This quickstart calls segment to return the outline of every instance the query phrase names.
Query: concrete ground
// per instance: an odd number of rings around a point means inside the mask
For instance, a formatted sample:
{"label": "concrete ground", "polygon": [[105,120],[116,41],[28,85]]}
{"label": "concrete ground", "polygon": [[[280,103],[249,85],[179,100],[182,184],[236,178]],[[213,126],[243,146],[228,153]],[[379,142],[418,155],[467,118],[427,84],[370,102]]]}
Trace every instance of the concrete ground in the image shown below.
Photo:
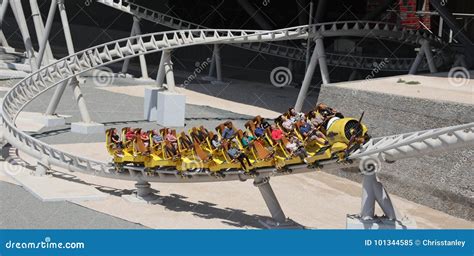
{"label": "concrete ground", "polygon": [[[257,189],[249,182],[224,182],[200,184],[152,184],[164,199],[163,205],[146,205],[129,203],[119,196],[131,193],[133,182],[106,179],[82,174],[75,174],[80,181],[95,186],[101,191],[112,195],[101,201],[76,202],[82,206],[152,228],[262,228],[257,219],[265,219],[269,214]],[[473,203],[472,148],[438,156],[431,156],[401,161],[391,165],[384,165],[379,176],[392,195],[395,203],[397,210],[417,221],[419,228],[473,228]],[[337,108],[348,116],[358,116],[362,111],[366,112],[364,119],[373,137],[445,126],[474,121],[472,114],[472,105],[428,99],[422,99],[371,92],[360,88],[356,90],[333,86],[326,86],[321,89],[319,99]],[[275,178],[272,182],[275,191],[286,214],[300,224],[314,228],[345,228],[345,214],[358,213],[360,206],[360,177],[355,170],[347,172],[338,171],[330,174],[322,172]],[[197,82],[187,87],[188,98],[193,104],[187,104],[187,127],[203,124],[211,129],[224,120],[232,119],[240,128],[249,116],[257,115],[262,108],[268,113],[284,111],[294,103],[298,90],[294,88],[277,89],[270,85],[232,80],[229,85],[222,87]],[[144,87],[95,87],[85,85],[83,91],[94,120],[105,123],[109,127],[133,126],[148,129],[157,125],[143,121],[143,100],[140,93]],[[103,143],[103,135],[85,136],[69,133],[68,126],[51,128],[32,127],[28,120],[37,111],[46,108],[51,91],[31,103],[20,118],[24,123],[18,124],[35,131],[35,136],[64,150],[98,159],[108,159]],[[58,110],[59,114],[72,115],[68,122],[79,120],[77,109],[71,102],[73,94],[68,91]],[[306,110],[316,102],[315,91],[311,91],[305,106]],[[54,173],[56,177],[71,181],[58,173]],[[213,100],[201,94],[226,100]]]}

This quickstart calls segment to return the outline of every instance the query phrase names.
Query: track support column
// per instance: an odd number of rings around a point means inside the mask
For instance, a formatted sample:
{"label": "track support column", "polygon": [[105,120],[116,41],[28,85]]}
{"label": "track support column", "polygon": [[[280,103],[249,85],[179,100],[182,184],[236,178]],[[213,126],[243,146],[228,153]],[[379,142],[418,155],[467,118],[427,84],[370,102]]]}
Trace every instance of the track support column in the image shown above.
{"label": "track support column", "polygon": [[315,51],[317,51],[317,54],[320,68],[321,76],[323,84],[329,84],[330,82],[329,74],[326,59],[325,51],[324,47],[323,38],[321,35],[317,35],[315,39],[316,44]]}
{"label": "track support column", "polygon": [[[404,229],[417,227],[416,225],[405,217],[401,218],[395,209],[388,193],[378,179],[376,174],[379,170],[380,172],[381,164],[380,160],[377,155],[361,158],[360,170],[363,175],[361,205],[361,212],[357,215],[347,215],[346,226],[349,229]],[[384,213],[384,216],[375,216],[375,207],[376,201]]]}
{"label": "track support column", "polygon": [[[36,32],[38,43],[42,42],[43,37],[45,37],[45,30],[43,21],[38,5],[37,0],[30,0],[30,4],[34,25]],[[49,64],[49,60],[53,60],[53,56],[48,40],[46,40],[46,56],[47,54],[46,64]],[[39,58],[38,61],[39,63]]]}
{"label": "track support column", "polygon": [[2,0],[2,3],[0,7],[0,43],[2,47],[10,47],[3,32],[2,28],[3,20],[5,16],[9,4],[9,0]]}
{"label": "track support column", "polygon": [[28,59],[29,59],[30,64],[32,71],[36,71],[37,69],[37,65],[33,47],[30,35],[28,29],[22,6],[21,1],[22,0],[9,0],[12,2],[10,2],[14,15],[19,27],[23,40]]}
{"label": "track support column", "polygon": [[302,227],[286,217],[271,186],[269,182],[271,177],[256,177],[253,183],[259,190],[265,202],[265,203],[269,210],[272,217],[273,221],[269,220],[265,221],[260,221],[260,223],[269,229],[282,228],[288,229],[291,228],[302,228]]}
{"label": "track support column", "polygon": [[121,197],[128,201],[135,203],[161,204],[163,201],[159,196],[154,193],[150,183],[139,178],[135,184],[136,189],[132,195],[124,195]]}
{"label": "track support column", "polygon": [[429,41],[423,39],[422,44],[428,64],[430,71],[430,73],[436,73],[437,71],[436,65],[435,65],[433,56],[431,50],[430,44]]}
{"label": "track support column", "polygon": [[[132,29],[130,35],[131,36],[141,35],[140,22],[140,18],[133,16],[133,22]],[[140,55],[139,58],[142,76],[142,78],[148,79],[149,78],[148,74],[147,65],[145,57],[145,55]],[[130,58],[129,58],[124,61],[122,68],[122,73],[126,75],[128,68],[130,62]]]}
{"label": "track support column", "polygon": [[44,28],[44,33],[40,43],[39,44],[39,50],[38,54],[37,67],[39,68],[42,64],[43,57],[48,43],[48,40],[52,25],[56,11],[57,7],[57,3],[56,0],[51,0],[51,3],[45,27]]}
{"label": "track support column", "polygon": [[306,71],[298,96],[297,100],[295,104],[295,110],[299,112],[302,110],[307,94],[309,87],[310,84],[314,74],[315,69],[318,64],[318,52],[316,49],[317,46],[315,46],[307,68]]}

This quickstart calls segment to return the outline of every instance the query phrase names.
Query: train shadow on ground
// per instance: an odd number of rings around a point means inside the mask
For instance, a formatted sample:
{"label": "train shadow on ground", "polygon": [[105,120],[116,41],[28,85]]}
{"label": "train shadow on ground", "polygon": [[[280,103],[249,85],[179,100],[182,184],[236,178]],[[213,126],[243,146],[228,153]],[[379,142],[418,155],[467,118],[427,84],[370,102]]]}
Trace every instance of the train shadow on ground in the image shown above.
{"label": "train shadow on ground", "polygon": [[[198,201],[197,203],[186,200],[188,197],[178,194],[172,194],[168,195],[158,196],[164,201],[160,205],[164,206],[166,210],[178,212],[188,212],[197,217],[207,219],[220,219],[222,223],[233,227],[246,228],[255,228],[260,229],[265,228],[261,223],[271,219],[270,217],[261,215],[251,214],[247,214],[245,210],[225,207],[226,208],[219,208],[216,204],[205,201]],[[93,186],[100,191],[108,195],[120,197],[124,195],[130,195],[134,193],[135,189],[120,189],[87,182],[73,175],[66,173],[55,171],[51,173],[53,177],[86,185]],[[159,195],[159,190],[153,189],[153,193]]]}

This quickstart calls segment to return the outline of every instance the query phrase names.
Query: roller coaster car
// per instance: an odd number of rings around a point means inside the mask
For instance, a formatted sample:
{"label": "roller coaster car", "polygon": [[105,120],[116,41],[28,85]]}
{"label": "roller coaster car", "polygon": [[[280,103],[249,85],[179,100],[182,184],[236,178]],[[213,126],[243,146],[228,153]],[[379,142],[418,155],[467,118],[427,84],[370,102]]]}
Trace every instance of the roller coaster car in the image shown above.
{"label": "roller coaster car", "polygon": [[[287,148],[291,138],[295,136],[304,147],[307,156],[303,159],[306,164],[314,164],[318,161],[336,159],[340,161],[345,161],[350,153],[370,139],[367,133],[367,127],[361,123],[363,113],[359,120],[352,118],[345,118],[340,115],[335,115],[327,119],[318,130],[312,130],[310,134],[301,134],[300,129],[304,122],[297,122],[294,129],[285,134],[279,141],[273,141],[271,134],[271,128],[267,128],[262,137],[255,137],[256,123],[261,122],[261,118],[257,117],[245,124],[248,132],[256,138],[249,145],[244,146],[242,142],[244,131],[235,128],[231,122],[225,122],[216,127],[217,134],[221,140],[222,146],[215,148],[210,141],[215,135],[202,127],[189,129],[189,135],[183,132],[176,136],[176,131],[168,128],[161,129],[159,133],[163,139],[155,141],[153,137],[158,134],[155,130],[142,133],[140,129],[123,128],[119,137],[116,129],[112,128],[106,131],[106,146],[108,151],[112,156],[117,168],[131,164],[141,166],[153,170],[165,167],[170,167],[181,172],[186,172],[196,170],[207,170],[213,173],[220,173],[225,170],[240,169],[249,172],[255,169],[275,167],[280,170],[285,170],[288,165],[303,164],[301,153],[299,157],[297,152],[292,152]],[[238,159],[233,159],[228,153],[230,147],[239,149],[249,158],[251,165],[245,163],[242,165]],[[231,139],[222,139],[225,127],[233,129],[234,134]],[[170,131],[177,139],[176,143],[168,141],[164,138]]]}

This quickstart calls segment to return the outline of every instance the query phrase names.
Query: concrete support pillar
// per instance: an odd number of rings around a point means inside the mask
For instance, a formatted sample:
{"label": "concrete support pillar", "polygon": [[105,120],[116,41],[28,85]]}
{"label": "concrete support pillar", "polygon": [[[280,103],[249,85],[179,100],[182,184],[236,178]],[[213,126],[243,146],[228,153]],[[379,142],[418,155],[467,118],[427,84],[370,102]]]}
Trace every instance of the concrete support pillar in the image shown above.
{"label": "concrete support pillar", "polygon": [[330,82],[328,69],[326,61],[325,49],[324,48],[323,40],[322,36],[317,36],[315,40],[316,44],[315,51],[317,51],[317,55],[318,57],[321,74],[323,84],[329,84]]}
{"label": "concrete support pillar", "polygon": [[315,69],[318,64],[318,51],[316,50],[317,44],[314,48],[310,61],[303,80],[301,88],[299,92],[297,100],[295,104],[295,110],[299,112],[301,112],[311,81],[312,80]]}
{"label": "concrete support pillar", "polygon": [[[30,4],[32,16],[36,33],[37,39],[39,44],[43,41],[43,37],[45,37],[44,25],[43,21],[38,5],[37,0],[30,0]],[[46,64],[49,64],[49,60],[53,60],[53,56],[48,40],[46,40],[46,54],[47,58],[46,60]],[[39,58],[38,61],[39,63]]]}
{"label": "concrete support pillar", "polygon": [[39,44],[39,49],[37,63],[38,61],[37,65],[38,69],[41,66],[43,58],[48,42],[48,40],[52,25],[56,11],[57,7],[57,3],[56,0],[51,0],[51,3],[45,27],[44,28],[44,33],[40,43]]}
{"label": "concrete support pillar", "polygon": [[371,173],[373,174],[364,175],[363,182],[363,187],[362,200],[361,211],[360,215],[362,219],[373,219],[375,214],[375,201],[379,204],[385,215],[388,219],[393,220],[397,220],[397,215],[389,196],[389,195],[380,182],[377,178],[375,173]]}
{"label": "concrete support pillar", "polygon": [[428,64],[430,71],[430,73],[436,73],[437,71],[437,69],[434,60],[429,42],[430,41],[424,40],[423,39],[422,45],[423,51],[424,49],[425,54]]}
{"label": "concrete support pillar", "polygon": [[270,178],[268,177],[263,178],[257,177],[254,181],[254,185],[258,188],[270,212],[272,217],[275,221],[277,225],[280,224],[287,222],[287,219],[277,199],[269,182]]}
{"label": "concrete support pillar", "polygon": [[14,15],[19,27],[23,40],[28,59],[29,59],[30,64],[32,71],[36,71],[37,68],[37,64],[31,39],[28,29],[22,6],[21,1],[22,0],[9,0],[12,2],[10,2]]}
{"label": "concrete support pillar", "polygon": [[3,32],[2,28],[3,20],[5,16],[9,4],[9,0],[2,0],[2,3],[0,7],[0,44],[4,47],[9,47],[9,45]]}

